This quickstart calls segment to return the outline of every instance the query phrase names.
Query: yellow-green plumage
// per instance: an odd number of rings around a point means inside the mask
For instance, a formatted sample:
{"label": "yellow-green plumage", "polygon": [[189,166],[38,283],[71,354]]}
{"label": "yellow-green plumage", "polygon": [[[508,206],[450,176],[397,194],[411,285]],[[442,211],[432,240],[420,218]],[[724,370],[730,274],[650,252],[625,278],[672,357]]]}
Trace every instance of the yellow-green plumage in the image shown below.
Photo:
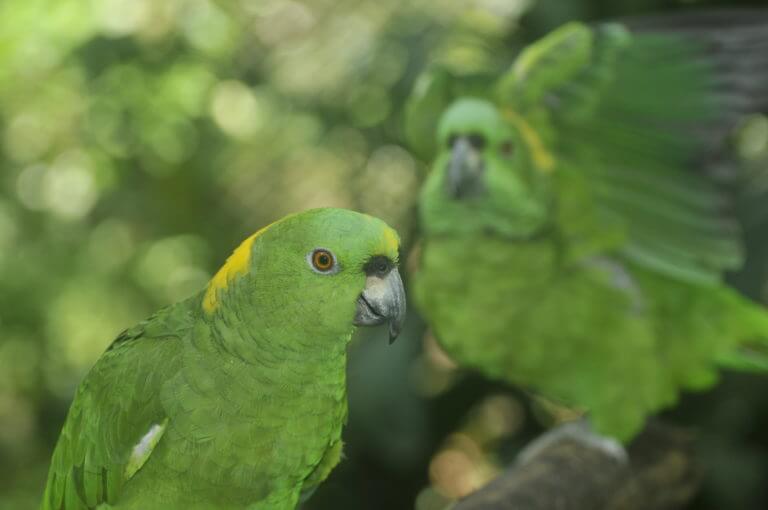
{"label": "yellow-green plumage", "polygon": [[[380,220],[346,210],[319,209],[288,217],[250,238],[213,280],[214,294],[204,292],[163,310],[118,337],[80,385],[54,453],[42,508],[51,510],[96,508],[101,503],[117,509],[292,509],[328,475],[341,457],[341,431],[346,419],[346,349],[355,325],[370,323],[357,318],[360,297],[368,290],[370,260],[389,260],[385,277],[397,282],[397,235]],[[317,248],[333,253],[335,266],[326,274],[312,268],[312,255]],[[403,320],[383,312],[379,320]]]}
{"label": "yellow-green plumage", "polygon": [[[438,152],[419,201],[424,243],[415,282],[416,299],[440,342],[459,363],[533,389],[564,403],[588,410],[597,431],[626,440],[635,435],[648,415],[674,402],[682,389],[702,389],[714,383],[719,366],[767,369],[768,313],[724,285],[724,272],[739,267],[743,257],[739,227],[727,203],[738,174],[726,156],[728,135],[742,115],[768,107],[768,15],[752,13],[710,16],[705,15],[592,26],[570,23],[526,49],[486,97],[461,97],[445,109],[436,131]],[[429,89],[416,93],[409,111],[419,112],[420,92],[429,96]]]}

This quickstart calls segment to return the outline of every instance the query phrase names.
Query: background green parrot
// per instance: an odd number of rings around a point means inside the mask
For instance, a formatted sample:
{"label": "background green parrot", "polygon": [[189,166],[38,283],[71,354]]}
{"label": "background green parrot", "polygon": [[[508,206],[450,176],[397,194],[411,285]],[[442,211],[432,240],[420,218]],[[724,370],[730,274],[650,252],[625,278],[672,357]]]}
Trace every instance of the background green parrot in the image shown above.
{"label": "background green parrot", "polygon": [[347,415],[345,372],[347,347],[355,325],[389,324],[391,340],[398,334],[404,320],[405,297],[397,266],[399,241],[396,232],[376,218],[342,209],[317,209],[287,217],[257,232],[240,246],[202,292],[165,309],[119,335],[81,383],[53,455],[42,508],[48,510],[99,508],[209,508],[292,509],[328,475],[342,455],[341,431]]}
{"label": "background green parrot", "polygon": [[444,108],[435,127],[436,157],[419,199],[423,243],[414,288],[416,300],[439,341],[454,359],[491,377],[514,382],[575,407],[589,410],[592,424],[599,433],[627,441],[636,434],[649,414],[674,403],[681,389],[703,389],[715,383],[718,365],[750,369],[768,369],[768,313],[724,284],[724,272],[739,268],[743,260],[742,239],[733,203],[742,183],[728,154],[728,136],[745,115],[768,107],[768,15],[763,12],[721,12],[598,24],[568,23],[524,50],[484,97],[454,97],[461,80],[447,78],[445,69],[424,78],[416,87],[409,106],[411,140],[420,153],[428,153],[435,144],[424,137],[424,118],[436,118],[436,107]]}

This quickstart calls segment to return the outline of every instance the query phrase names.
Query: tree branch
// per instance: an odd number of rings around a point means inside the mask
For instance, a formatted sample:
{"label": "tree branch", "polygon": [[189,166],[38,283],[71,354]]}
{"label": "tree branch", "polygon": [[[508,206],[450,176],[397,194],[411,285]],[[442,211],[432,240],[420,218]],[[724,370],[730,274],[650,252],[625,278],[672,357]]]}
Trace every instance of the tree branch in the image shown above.
{"label": "tree branch", "polygon": [[692,448],[693,440],[690,434],[680,429],[655,423],[650,425],[628,446],[629,462],[571,435],[553,436],[544,440],[540,448],[534,448],[534,453],[523,462],[515,464],[498,478],[456,504],[452,510],[668,510],[680,508],[695,494],[699,480],[699,474],[694,464]]}

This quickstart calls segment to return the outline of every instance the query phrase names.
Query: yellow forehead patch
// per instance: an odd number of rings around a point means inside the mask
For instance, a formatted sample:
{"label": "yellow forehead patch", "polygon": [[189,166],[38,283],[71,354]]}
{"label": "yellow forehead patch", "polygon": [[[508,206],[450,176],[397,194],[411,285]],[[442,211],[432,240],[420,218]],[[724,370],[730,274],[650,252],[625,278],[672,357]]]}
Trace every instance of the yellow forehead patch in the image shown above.
{"label": "yellow forehead patch", "polygon": [[251,255],[251,249],[255,240],[274,224],[273,223],[264,227],[249,237],[239,245],[209,282],[202,304],[204,310],[209,313],[213,312],[219,304],[219,292],[227,288],[227,286],[239,276],[246,274],[250,265]]}
{"label": "yellow forehead patch", "polygon": [[530,148],[534,164],[545,173],[551,172],[554,168],[555,164],[555,160],[546,147],[540,136],[526,120],[515,112],[507,108],[504,112],[505,118],[513,124],[519,131],[526,144]]}
{"label": "yellow forehead patch", "polygon": [[386,226],[383,233],[381,250],[387,254],[392,254],[396,255],[398,251],[399,245],[399,238],[395,230]]}
{"label": "yellow forehead patch", "polygon": [[[376,248],[377,254],[385,255],[395,257],[397,256],[400,242],[399,236],[396,231],[385,224],[384,226],[383,233]],[[361,214],[367,221],[367,222],[372,224],[376,223],[381,224],[381,220],[370,215],[361,213]]]}

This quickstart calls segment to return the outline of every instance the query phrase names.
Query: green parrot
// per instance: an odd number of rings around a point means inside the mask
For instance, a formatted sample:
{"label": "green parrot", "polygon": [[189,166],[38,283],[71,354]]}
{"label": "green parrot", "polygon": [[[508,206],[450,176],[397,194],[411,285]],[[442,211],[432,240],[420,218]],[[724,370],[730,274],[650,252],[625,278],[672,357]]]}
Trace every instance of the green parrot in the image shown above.
{"label": "green parrot", "polygon": [[[768,312],[724,284],[724,274],[741,266],[745,254],[732,200],[740,185],[735,163],[728,158],[728,136],[745,114],[768,108],[768,14],[763,12],[702,14],[599,24],[568,23],[525,49],[485,95],[459,97],[440,103],[448,88],[443,69],[438,80],[422,79],[409,102],[407,122],[424,128],[424,115],[436,117],[436,158],[420,195],[419,209],[422,240],[413,294],[438,341],[459,364],[531,389],[548,398],[587,412],[597,433],[627,442],[639,431],[648,416],[675,403],[681,390],[702,390],[715,383],[719,367],[768,370]],[[426,150],[423,137],[412,142]],[[434,116],[435,106],[444,108],[440,116]]]}
{"label": "green parrot", "polygon": [[347,346],[355,327],[388,323],[391,341],[398,335],[405,316],[405,295],[397,267],[399,239],[396,232],[379,219],[343,209],[317,209],[291,215],[262,229],[242,243],[201,293],[164,309],[118,336],[80,384],[54,452],[42,505],[43,510],[106,509],[293,509],[319,485],[340,460],[342,449],[341,431],[347,416],[345,371]]}

